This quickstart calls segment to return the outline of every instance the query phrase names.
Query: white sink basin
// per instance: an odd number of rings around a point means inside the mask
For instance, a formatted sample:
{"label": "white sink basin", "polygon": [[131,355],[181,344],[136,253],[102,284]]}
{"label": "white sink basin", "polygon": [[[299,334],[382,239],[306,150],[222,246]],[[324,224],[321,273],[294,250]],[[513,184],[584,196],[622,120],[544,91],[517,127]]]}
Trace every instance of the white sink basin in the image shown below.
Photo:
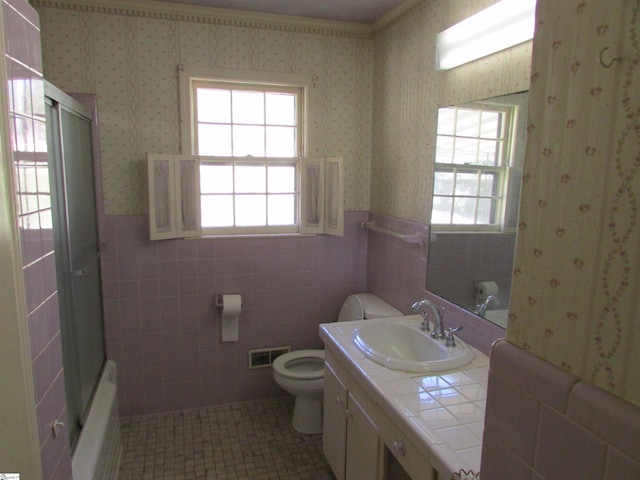
{"label": "white sink basin", "polygon": [[444,341],[431,338],[430,333],[420,331],[421,318],[416,316],[393,317],[377,320],[369,320],[354,331],[353,339],[356,346],[371,360],[389,369],[413,372],[437,372],[459,368],[469,363],[475,356],[471,349],[460,339],[456,338],[456,347],[446,348]]}

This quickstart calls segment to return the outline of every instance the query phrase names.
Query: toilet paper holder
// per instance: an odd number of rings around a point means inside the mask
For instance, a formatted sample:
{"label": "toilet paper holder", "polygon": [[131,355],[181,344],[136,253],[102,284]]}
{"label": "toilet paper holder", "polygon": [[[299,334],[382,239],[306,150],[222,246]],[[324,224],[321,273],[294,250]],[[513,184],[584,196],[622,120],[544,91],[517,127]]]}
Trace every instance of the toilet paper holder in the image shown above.
{"label": "toilet paper holder", "polygon": [[224,303],[223,298],[226,295],[241,295],[238,293],[227,293],[223,294],[216,294],[215,299],[215,307],[218,312],[222,312],[224,307]]}

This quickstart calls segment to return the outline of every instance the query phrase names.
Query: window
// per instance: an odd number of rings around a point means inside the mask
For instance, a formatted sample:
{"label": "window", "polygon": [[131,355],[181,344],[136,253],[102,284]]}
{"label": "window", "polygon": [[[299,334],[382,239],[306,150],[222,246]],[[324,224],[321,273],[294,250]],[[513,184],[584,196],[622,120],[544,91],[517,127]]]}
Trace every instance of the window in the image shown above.
{"label": "window", "polygon": [[[150,226],[152,239],[205,234],[220,235],[251,234],[324,233],[342,235],[342,159],[304,159],[305,107],[311,81],[307,76],[283,74],[259,74],[243,71],[181,68],[180,72],[183,151],[191,155],[149,155]],[[195,160],[197,172],[192,168]]]}
{"label": "window", "polygon": [[516,108],[511,106],[483,104],[479,103],[456,107],[439,108],[437,133],[433,201],[431,223],[436,229],[501,230],[504,226],[504,218],[508,181],[508,170],[511,164],[512,138],[514,130]]}
{"label": "window", "polygon": [[191,153],[210,156],[237,157],[251,156],[258,157],[302,157],[303,108],[304,89],[300,87],[285,87],[270,85],[232,83],[200,80],[192,82],[191,89],[192,99],[192,118],[193,132]]}
{"label": "window", "polygon": [[200,164],[201,224],[203,229],[217,229],[219,233],[230,233],[242,231],[246,233],[277,233],[298,232],[298,160],[290,158],[254,159],[235,159],[231,158],[217,159],[208,157],[202,159]]}

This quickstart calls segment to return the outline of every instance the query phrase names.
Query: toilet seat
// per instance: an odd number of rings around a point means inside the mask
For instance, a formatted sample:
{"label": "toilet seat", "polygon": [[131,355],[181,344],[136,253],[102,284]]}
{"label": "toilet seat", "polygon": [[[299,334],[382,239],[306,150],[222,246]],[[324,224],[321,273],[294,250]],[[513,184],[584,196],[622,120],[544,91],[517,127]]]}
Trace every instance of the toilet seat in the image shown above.
{"label": "toilet seat", "polygon": [[312,380],[324,377],[324,350],[297,350],[278,356],[271,365],[276,373],[284,377],[296,380]]}

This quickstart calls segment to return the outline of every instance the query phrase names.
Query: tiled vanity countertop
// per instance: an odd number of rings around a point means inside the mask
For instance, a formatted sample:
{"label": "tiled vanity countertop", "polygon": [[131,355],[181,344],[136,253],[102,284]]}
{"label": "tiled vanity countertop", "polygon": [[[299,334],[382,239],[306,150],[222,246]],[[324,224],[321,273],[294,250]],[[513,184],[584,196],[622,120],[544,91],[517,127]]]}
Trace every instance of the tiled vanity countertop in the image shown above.
{"label": "tiled vanity countertop", "polygon": [[[475,360],[460,369],[430,374],[396,371],[385,368],[368,359],[353,343],[353,331],[365,321],[320,324],[320,336],[326,347],[348,372],[355,377],[367,394],[388,414],[391,419],[420,449],[443,477],[447,478],[462,469],[480,472],[481,452],[489,361],[487,356],[474,349]],[[420,327],[421,317],[416,315],[407,318],[415,317],[416,328]]]}

